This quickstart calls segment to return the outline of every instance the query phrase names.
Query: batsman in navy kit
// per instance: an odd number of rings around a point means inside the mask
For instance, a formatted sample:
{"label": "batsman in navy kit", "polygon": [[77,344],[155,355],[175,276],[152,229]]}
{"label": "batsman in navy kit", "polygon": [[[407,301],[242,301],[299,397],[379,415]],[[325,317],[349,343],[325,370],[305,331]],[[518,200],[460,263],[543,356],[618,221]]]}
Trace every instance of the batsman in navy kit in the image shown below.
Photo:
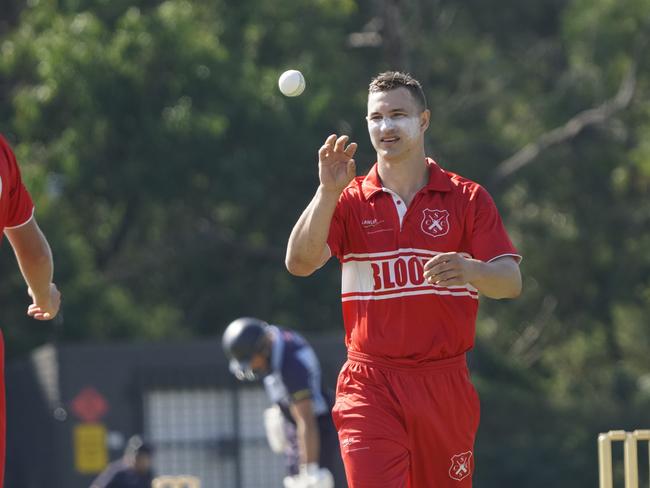
{"label": "batsman in navy kit", "polygon": [[287,475],[284,479],[284,488],[347,488],[340,452],[338,438],[331,416],[331,411],[334,401],[333,395],[324,389],[321,380],[321,368],[315,352],[303,337],[294,331],[269,324],[259,319],[244,317],[231,322],[224,332],[222,342],[224,351],[230,362],[229,369],[239,380],[246,381],[262,380],[267,394],[273,405],[264,412],[264,422],[269,445],[273,451],[285,455]]}

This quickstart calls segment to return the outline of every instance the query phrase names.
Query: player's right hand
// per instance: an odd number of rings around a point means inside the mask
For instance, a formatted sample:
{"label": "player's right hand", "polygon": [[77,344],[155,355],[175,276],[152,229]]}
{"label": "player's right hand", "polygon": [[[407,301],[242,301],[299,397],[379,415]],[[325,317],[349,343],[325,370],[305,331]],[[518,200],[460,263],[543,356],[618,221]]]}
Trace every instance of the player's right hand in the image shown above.
{"label": "player's right hand", "polygon": [[316,466],[315,469],[310,472],[305,472],[303,471],[297,475],[285,477],[283,481],[284,488],[334,488],[334,480],[330,471],[326,468]]}
{"label": "player's right hand", "polygon": [[301,480],[299,475],[294,475],[292,476],[288,476],[284,477],[283,482],[283,484],[284,488],[302,488]]}
{"label": "player's right hand", "polygon": [[333,477],[331,473],[328,469],[321,467],[314,473],[310,476],[308,488],[334,488],[334,482]]}
{"label": "player's right hand", "polygon": [[50,283],[48,290],[41,295],[34,293],[31,288],[28,288],[28,295],[33,298],[33,303],[28,307],[27,314],[37,320],[51,320],[57,315],[60,307],[61,298],[61,294],[54,283]]}
{"label": "player's right hand", "polygon": [[345,135],[338,136],[333,134],[328,137],[323,145],[318,151],[319,161],[319,177],[321,186],[325,190],[340,193],[356,175],[356,165],[353,157],[357,148],[357,144],[353,142],[348,144],[349,137]]}

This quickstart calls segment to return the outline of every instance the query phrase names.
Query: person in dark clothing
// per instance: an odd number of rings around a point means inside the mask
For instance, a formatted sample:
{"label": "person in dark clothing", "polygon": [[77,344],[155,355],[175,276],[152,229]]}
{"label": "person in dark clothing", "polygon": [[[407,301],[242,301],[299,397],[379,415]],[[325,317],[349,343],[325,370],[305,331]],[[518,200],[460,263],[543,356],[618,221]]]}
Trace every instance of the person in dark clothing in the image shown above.
{"label": "person in dark clothing", "polygon": [[153,450],[151,446],[143,441],[139,436],[133,436],[129,440],[122,458],[108,465],[106,469],[93,481],[90,488],[151,488],[153,479],[152,460]]}
{"label": "person in dark clothing", "polygon": [[322,384],[320,363],[313,349],[303,337],[295,331],[267,323],[259,319],[248,317],[243,317],[234,321],[225,329],[222,340],[224,352],[230,361],[229,369],[239,380],[246,381],[262,380],[272,407],[264,411],[264,422],[268,441],[272,450],[285,456],[287,476],[283,480],[284,488],[346,488],[345,478],[336,431],[331,416],[333,396]]}

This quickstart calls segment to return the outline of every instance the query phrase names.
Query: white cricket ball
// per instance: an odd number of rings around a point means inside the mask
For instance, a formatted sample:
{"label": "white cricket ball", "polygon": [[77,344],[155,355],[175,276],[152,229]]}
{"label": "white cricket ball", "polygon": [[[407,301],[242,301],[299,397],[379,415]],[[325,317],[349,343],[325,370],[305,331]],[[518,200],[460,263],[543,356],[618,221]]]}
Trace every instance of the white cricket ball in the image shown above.
{"label": "white cricket ball", "polygon": [[286,96],[291,97],[299,96],[304,91],[306,84],[304,77],[300,71],[296,70],[288,70],[281,74],[278,81],[279,90]]}

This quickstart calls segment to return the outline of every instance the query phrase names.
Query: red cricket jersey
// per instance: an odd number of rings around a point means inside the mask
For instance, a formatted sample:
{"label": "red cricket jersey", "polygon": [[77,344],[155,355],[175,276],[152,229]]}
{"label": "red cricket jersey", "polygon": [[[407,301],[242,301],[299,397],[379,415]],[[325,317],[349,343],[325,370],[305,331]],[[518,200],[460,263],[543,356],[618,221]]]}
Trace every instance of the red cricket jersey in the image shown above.
{"label": "red cricket jersey", "polygon": [[342,305],[347,347],[352,350],[406,365],[416,365],[427,361],[456,356],[472,348],[475,334],[475,323],[478,307],[478,291],[470,285],[447,287],[428,285],[423,275],[423,265],[437,253],[460,252],[486,262],[504,256],[520,257],[510,240],[494,203],[487,191],[476,183],[440,168],[433,160],[427,159],[430,175],[428,184],[418,192],[408,208],[397,194],[382,187],[376,163],[366,177],[356,177],[341,194],[329,231],[328,246],[342,264]]}
{"label": "red cricket jersey", "polygon": [[20,172],[13,152],[6,140],[0,134],[0,239],[1,241],[4,229],[8,228],[17,227],[26,223],[32,218],[34,207],[30,196],[22,182]]}
{"label": "red cricket jersey", "polygon": [[[0,242],[6,228],[17,227],[27,222],[32,218],[34,207],[29,194],[22,183],[18,166],[13,152],[5,139],[0,134]],[[5,450],[5,435],[6,429],[4,383],[4,344],[2,334],[0,330],[0,488],[3,486]]]}

